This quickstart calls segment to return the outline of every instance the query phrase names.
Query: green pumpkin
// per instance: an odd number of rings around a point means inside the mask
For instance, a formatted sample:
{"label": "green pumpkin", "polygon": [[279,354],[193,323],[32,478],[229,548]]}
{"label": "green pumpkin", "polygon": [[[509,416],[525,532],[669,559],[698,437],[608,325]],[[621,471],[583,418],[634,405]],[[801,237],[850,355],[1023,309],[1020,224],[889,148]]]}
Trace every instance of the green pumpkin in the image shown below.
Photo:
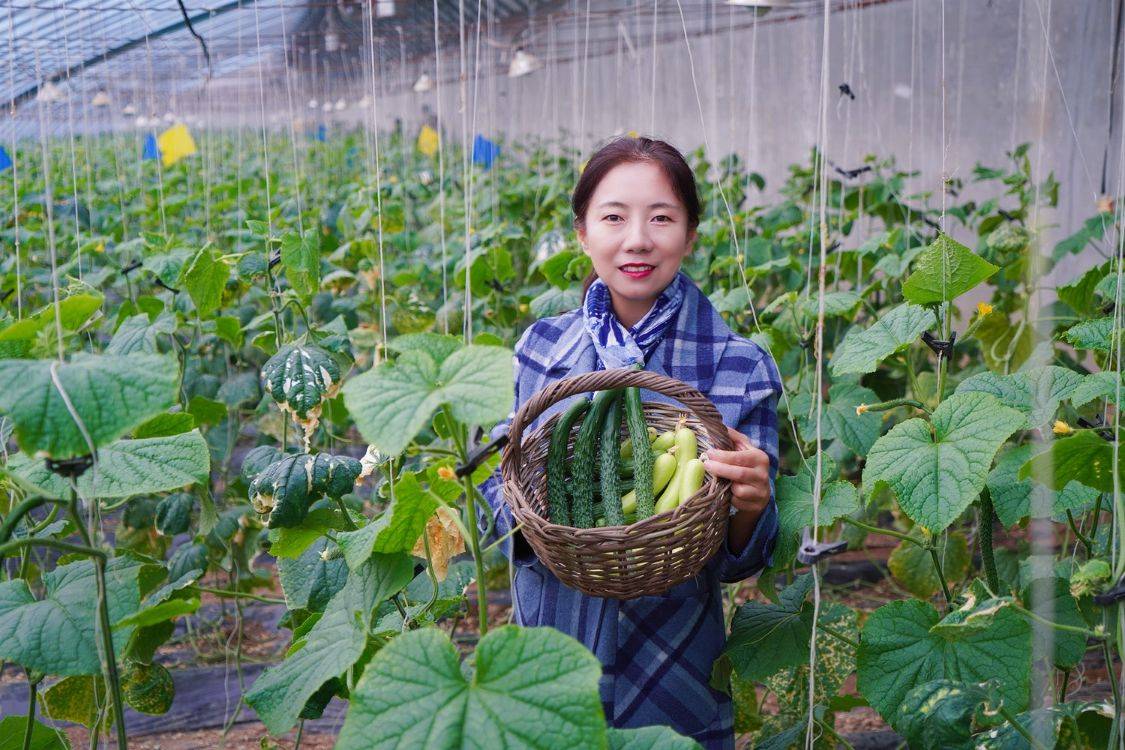
{"label": "green pumpkin", "polygon": [[298,454],[286,456],[271,464],[254,479],[249,488],[250,501],[256,511],[266,517],[267,526],[271,528],[291,527],[299,524],[307,515],[310,505],[325,495],[336,499],[351,490],[362,471],[361,461],[344,456]]}
{"label": "green pumpkin", "polygon": [[156,510],[155,521],[155,526],[158,533],[165,536],[172,536],[188,531],[195,500],[193,494],[181,492],[170,495],[161,500]]}

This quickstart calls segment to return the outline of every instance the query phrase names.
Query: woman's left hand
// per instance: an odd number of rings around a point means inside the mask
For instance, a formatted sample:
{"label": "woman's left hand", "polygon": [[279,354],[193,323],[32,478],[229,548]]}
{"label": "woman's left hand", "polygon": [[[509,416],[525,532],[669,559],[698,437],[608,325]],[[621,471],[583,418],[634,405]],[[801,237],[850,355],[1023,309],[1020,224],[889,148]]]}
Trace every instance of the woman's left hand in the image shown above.
{"label": "woman's left hand", "polygon": [[770,499],[769,458],[765,452],[752,445],[742,433],[726,427],[735,450],[708,449],[703,455],[705,468],[711,475],[728,479],[731,483],[732,503],[736,510],[756,519],[765,509]]}

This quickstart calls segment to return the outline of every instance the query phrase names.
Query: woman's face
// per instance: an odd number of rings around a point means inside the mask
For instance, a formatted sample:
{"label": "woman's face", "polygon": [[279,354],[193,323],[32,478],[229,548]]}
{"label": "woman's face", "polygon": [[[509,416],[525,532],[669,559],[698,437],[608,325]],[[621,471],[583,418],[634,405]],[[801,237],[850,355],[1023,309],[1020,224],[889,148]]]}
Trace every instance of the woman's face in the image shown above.
{"label": "woman's face", "polygon": [[584,227],[577,230],[584,251],[591,259],[595,271],[609,289],[616,313],[625,325],[632,326],[643,316],[676,275],[684,258],[691,252],[696,233],[688,227],[687,212],[664,172],[657,164],[645,162],[620,164],[607,172],[596,188],[587,208]]}

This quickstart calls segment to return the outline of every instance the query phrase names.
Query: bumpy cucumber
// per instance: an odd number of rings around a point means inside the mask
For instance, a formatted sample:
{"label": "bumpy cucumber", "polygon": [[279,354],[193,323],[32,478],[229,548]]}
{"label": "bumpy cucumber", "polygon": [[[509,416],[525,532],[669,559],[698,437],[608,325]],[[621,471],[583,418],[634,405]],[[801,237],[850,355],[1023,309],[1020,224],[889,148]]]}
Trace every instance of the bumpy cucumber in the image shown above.
{"label": "bumpy cucumber", "polygon": [[567,479],[565,469],[568,443],[571,430],[575,422],[590,407],[590,401],[586,399],[579,399],[566,410],[556,424],[553,430],[547,456],[547,489],[550,520],[554,523],[570,526],[571,517],[567,492]]}
{"label": "bumpy cucumber", "polygon": [[[640,521],[653,515],[655,500],[652,485],[654,459],[650,451],[640,450],[634,452],[634,468],[635,490],[637,494],[637,516]],[[648,441],[648,436],[639,387],[628,387],[625,392],[625,412],[630,435],[634,445],[642,445]]]}
{"label": "bumpy cucumber", "polygon": [[[662,453],[654,460],[652,491],[654,496],[668,485],[676,472],[677,464],[675,456],[669,453]],[[622,509],[627,521],[629,516],[637,514],[638,503],[635,483],[633,489],[621,498]]]}
{"label": "bumpy cucumber", "polygon": [[[575,441],[571,466],[571,487],[573,494],[571,513],[573,525],[578,528],[588,528],[594,526],[594,498],[595,490],[594,471],[598,439],[601,433],[607,412],[620,393],[620,388],[598,392],[593,399],[591,407],[585,416]],[[616,476],[616,466],[610,472]],[[616,448],[616,439],[612,447]]]}
{"label": "bumpy cucumber", "polygon": [[625,522],[620,498],[619,461],[618,439],[620,434],[621,414],[621,395],[619,389],[617,395],[612,399],[602,426],[599,449],[600,459],[600,489],[603,500],[605,519],[608,526],[621,525]]}
{"label": "bumpy cucumber", "polygon": [[[619,456],[623,460],[632,459],[634,450],[632,438],[630,437],[621,443]],[[658,435],[656,429],[652,427],[647,427],[646,430],[650,443],[657,439]]]}

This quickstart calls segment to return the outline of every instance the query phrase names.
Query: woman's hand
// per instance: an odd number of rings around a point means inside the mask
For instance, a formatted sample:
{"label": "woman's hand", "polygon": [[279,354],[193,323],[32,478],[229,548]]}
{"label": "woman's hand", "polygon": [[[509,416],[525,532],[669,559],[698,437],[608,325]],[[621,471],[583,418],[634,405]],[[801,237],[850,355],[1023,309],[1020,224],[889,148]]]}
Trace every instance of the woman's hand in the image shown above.
{"label": "woman's hand", "polygon": [[770,501],[769,458],[765,452],[752,445],[742,433],[727,427],[728,434],[734,446],[734,450],[709,449],[703,454],[704,466],[711,475],[727,479],[731,482],[732,504],[738,512],[731,518],[728,533],[730,550],[734,554],[739,554],[752,534],[758,519]]}

